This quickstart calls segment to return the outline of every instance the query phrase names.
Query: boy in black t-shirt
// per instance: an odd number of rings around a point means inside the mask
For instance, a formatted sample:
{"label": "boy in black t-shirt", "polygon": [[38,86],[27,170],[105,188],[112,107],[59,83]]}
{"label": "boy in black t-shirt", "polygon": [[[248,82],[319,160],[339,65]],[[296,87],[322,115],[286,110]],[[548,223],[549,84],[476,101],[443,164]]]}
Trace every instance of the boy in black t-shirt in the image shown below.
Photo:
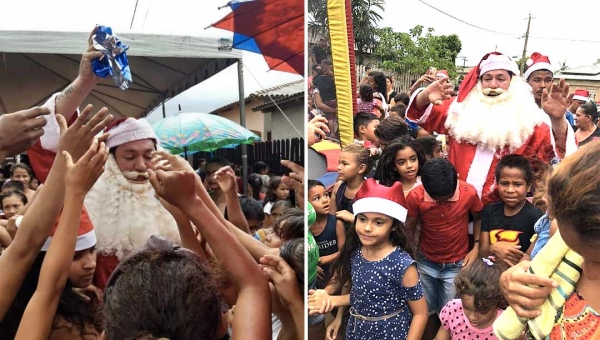
{"label": "boy in black t-shirt", "polygon": [[533,182],[533,170],[528,160],[520,155],[509,155],[502,158],[495,169],[496,185],[501,201],[486,205],[482,213],[482,223],[480,239],[480,256],[494,255],[498,259],[509,265],[514,265],[523,260],[529,260],[526,252],[530,246],[534,231],[534,226],[536,222],[544,213],[526,200],[526,196],[530,189]]}

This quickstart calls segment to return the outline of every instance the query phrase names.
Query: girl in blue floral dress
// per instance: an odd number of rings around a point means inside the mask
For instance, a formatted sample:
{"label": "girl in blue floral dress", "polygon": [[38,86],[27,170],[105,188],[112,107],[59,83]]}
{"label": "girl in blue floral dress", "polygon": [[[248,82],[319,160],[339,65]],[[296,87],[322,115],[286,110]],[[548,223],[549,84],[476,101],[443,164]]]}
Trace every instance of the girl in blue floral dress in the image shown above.
{"label": "girl in blue floral dress", "polygon": [[406,218],[407,211],[403,204],[405,202],[401,183],[397,182],[391,187],[385,187],[376,183],[374,179],[368,179],[357,194],[353,206],[356,221],[347,234],[347,238],[338,258],[331,268],[336,282],[345,283],[341,296],[330,296],[323,290],[309,291],[309,307],[311,314],[328,312],[335,307],[339,307],[336,319],[327,329],[327,339],[335,339],[341,326],[345,306],[350,306],[350,316],[346,330],[346,340],[392,339],[396,340],[413,339],[421,339],[428,319],[428,311],[415,263],[409,254],[412,247],[403,232],[403,223]]}

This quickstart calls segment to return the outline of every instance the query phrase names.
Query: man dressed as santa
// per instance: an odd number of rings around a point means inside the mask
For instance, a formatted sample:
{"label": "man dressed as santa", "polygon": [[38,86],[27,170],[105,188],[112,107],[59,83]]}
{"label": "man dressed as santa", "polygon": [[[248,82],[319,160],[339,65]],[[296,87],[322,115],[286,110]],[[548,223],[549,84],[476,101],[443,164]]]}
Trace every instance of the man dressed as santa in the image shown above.
{"label": "man dressed as santa", "polygon": [[568,129],[568,123],[565,117],[567,106],[568,86],[563,80],[545,91],[541,100],[541,108],[536,105],[531,88],[519,75],[517,64],[505,55],[495,52],[484,55],[478,66],[474,67],[464,79],[457,97],[450,97],[452,86],[446,78],[434,82],[424,89],[419,89],[412,94],[407,116],[426,130],[448,135],[448,152],[450,161],[456,169],[460,177],[475,187],[484,204],[499,200],[497,193],[493,190],[494,170],[499,159],[506,154],[521,154],[532,160],[538,160],[548,165],[555,156],[562,157],[573,151],[571,147],[567,148]]}
{"label": "man dressed as santa", "polygon": [[[156,197],[154,190],[149,181],[147,170],[155,167],[152,154],[160,144],[158,138],[149,124],[145,119],[121,118],[112,122],[105,130],[108,134],[106,144],[110,149],[110,155],[103,173],[86,197],[84,206],[83,217],[89,216],[95,230],[97,239],[96,247],[97,261],[94,283],[101,290],[121,258],[143,247],[151,235],[161,235],[180,245],[179,233],[175,220]],[[44,134],[28,152],[29,159],[37,177],[44,182],[58,150],[58,143],[60,132],[55,113],[61,113],[71,125],[79,114],[78,107],[101,79],[92,72],[91,61],[103,55],[91,47],[84,53],[80,64],[79,75],[65,90],[52,96],[44,105],[51,111],[46,117],[47,123],[44,129]],[[103,108],[104,116],[108,109]]]}

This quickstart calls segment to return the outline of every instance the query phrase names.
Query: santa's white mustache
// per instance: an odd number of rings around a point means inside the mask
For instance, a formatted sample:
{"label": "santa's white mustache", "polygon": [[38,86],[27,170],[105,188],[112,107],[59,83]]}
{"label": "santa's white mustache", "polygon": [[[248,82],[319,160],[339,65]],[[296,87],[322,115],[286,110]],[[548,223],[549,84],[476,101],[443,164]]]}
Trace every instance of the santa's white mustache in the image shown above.
{"label": "santa's white mustache", "polygon": [[484,88],[482,91],[484,95],[488,96],[491,95],[500,95],[506,93],[507,91],[503,89],[499,88],[493,88],[495,89],[489,88]]}
{"label": "santa's white mustache", "polygon": [[140,178],[141,177],[145,177],[143,178],[149,179],[149,175],[147,172],[129,171],[122,171],[123,175],[128,179],[132,180],[136,180]]}

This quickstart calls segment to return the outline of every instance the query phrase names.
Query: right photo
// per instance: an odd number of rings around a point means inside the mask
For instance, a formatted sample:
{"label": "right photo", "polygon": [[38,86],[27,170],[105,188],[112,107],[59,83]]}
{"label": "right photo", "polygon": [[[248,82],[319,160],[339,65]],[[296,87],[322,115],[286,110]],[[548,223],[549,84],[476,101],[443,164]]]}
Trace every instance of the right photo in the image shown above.
{"label": "right photo", "polygon": [[[381,0],[307,0],[307,103],[306,204],[308,212],[307,253],[308,340],[408,339],[419,340],[600,339],[600,274],[600,123],[597,102],[600,98],[600,42],[592,26],[573,28],[555,23],[565,21],[560,6],[536,0],[525,3],[509,0],[493,8],[488,4],[471,4],[467,9],[439,0],[396,2]],[[574,7],[591,8],[583,0],[573,0]],[[586,53],[570,53],[585,48]]]}

